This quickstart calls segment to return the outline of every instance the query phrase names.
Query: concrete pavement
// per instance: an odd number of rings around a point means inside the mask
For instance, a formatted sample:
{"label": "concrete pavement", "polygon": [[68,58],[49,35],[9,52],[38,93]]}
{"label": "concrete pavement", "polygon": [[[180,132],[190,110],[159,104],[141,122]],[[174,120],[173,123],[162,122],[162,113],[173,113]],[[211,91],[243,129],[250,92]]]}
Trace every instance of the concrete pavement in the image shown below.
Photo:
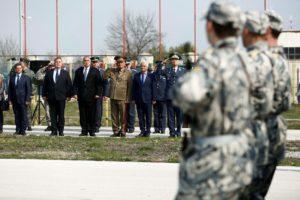
{"label": "concrete pavement", "polygon": [[[59,161],[37,160],[5,160],[0,160],[0,199],[7,200],[97,200],[101,199],[108,200],[164,200],[173,199],[178,186],[178,164],[156,163],[113,162],[79,161]],[[267,199],[272,200],[280,200],[284,199],[293,200],[300,199],[300,168],[292,167],[278,167]]]}
{"label": "concrete pavement", "polygon": [[[66,136],[77,136],[80,134],[81,128],[78,126],[66,126],[64,132]],[[27,132],[28,134],[39,135],[48,135],[51,133],[49,132],[44,132],[45,127],[47,126],[33,126],[33,131],[29,131]],[[288,130],[287,139],[288,140],[300,140],[300,130]],[[107,137],[111,135],[112,131],[111,127],[102,127],[99,133],[95,134],[99,137]],[[5,133],[9,134],[13,134],[15,131],[15,126],[13,125],[4,125],[3,129]],[[165,134],[151,134],[151,137],[168,137],[169,133],[168,129],[167,129]],[[134,133],[132,134],[128,134],[126,135],[130,138],[137,136],[139,133],[139,129],[137,126]],[[188,130],[188,128],[184,128],[183,131]],[[154,130],[155,129],[150,130],[153,132]]]}

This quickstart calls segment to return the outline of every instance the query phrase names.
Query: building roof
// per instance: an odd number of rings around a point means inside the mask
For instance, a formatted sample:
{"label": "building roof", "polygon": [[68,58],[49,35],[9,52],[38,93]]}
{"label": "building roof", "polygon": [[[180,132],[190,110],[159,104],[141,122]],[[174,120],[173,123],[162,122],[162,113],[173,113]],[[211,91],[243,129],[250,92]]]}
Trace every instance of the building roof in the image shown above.
{"label": "building roof", "polygon": [[284,47],[300,47],[300,30],[292,30],[288,31],[284,31],[280,34],[278,42],[280,43],[278,44]]}

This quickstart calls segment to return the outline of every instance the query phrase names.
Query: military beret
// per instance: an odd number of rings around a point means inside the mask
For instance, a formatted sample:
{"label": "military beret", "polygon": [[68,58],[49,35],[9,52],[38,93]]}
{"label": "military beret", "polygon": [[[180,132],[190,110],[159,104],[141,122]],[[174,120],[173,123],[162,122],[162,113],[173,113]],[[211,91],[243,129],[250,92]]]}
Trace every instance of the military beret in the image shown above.
{"label": "military beret", "polygon": [[211,4],[206,15],[205,16],[207,20],[210,20],[220,25],[228,25],[226,24],[232,23],[233,27],[241,30],[243,27],[245,22],[245,18],[244,14],[239,7],[230,2],[226,0],[218,0],[211,3]]}
{"label": "military beret", "polygon": [[269,21],[269,19],[266,14],[258,12],[259,11],[249,11],[244,15],[246,15],[246,19],[245,28],[247,28],[250,32],[255,33],[261,35],[265,34],[266,33],[269,26],[270,26]]}
{"label": "military beret", "polygon": [[283,28],[283,20],[281,16],[274,11],[273,10],[269,10],[264,13],[269,17],[270,27],[274,30],[281,32]]}

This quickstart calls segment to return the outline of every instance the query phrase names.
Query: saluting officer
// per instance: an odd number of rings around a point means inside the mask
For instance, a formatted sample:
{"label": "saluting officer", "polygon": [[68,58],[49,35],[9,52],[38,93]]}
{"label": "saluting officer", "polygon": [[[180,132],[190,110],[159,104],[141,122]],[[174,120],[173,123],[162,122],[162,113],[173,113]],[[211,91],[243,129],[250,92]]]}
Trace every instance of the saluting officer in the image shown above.
{"label": "saluting officer", "polygon": [[170,132],[170,137],[181,137],[181,130],[183,122],[183,114],[180,108],[172,104],[172,99],[170,93],[170,91],[173,87],[179,78],[184,75],[186,71],[183,67],[179,67],[179,62],[180,58],[179,55],[175,54],[170,57],[172,66],[165,69],[164,73],[166,77],[166,100],[168,119],[168,125]]}

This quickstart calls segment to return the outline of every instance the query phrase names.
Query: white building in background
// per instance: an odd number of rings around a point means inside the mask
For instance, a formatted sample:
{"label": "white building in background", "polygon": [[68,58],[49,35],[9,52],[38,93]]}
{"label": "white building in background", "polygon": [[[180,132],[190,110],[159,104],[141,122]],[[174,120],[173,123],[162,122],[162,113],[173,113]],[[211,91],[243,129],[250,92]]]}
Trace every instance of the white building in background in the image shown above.
{"label": "white building in background", "polygon": [[279,45],[283,46],[284,48],[285,53],[288,59],[290,74],[291,72],[292,84],[292,90],[293,102],[296,103],[297,101],[296,92],[297,94],[297,86],[300,82],[300,30],[292,30],[290,31],[283,31],[280,36],[279,39]]}

